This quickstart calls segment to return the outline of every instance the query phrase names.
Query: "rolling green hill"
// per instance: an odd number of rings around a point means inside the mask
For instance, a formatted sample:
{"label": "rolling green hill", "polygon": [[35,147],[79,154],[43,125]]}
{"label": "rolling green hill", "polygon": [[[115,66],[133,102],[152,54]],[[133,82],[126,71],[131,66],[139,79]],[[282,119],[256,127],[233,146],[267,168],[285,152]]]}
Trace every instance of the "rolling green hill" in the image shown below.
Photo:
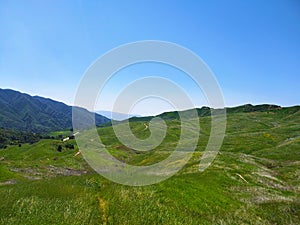
{"label": "rolling green hill", "polygon": [[[72,107],[60,102],[55,101],[50,99],[44,98],[37,96],[32,96],[12,90],[6,89],[0,89],[0,127],[7,129],[16,129],[20,131],[27,131],[40,133],[44,133],[50,131],[60,130],[67,129],[72,127]],[[97,114],[95,114],[95,117],[96,124],[99,125],[105,123],[109,121],[107,118]],[[90,113],[89,114],[85,113],[86,117],[90,117],[94,116],[94,114]],[[77,107],[77,109],[87,113],[85,109]]]}
{"label": "rolling green hill", "polygon": [[[299,224],[300,218],[300,107],[283,108],[266,106],[246,106],[228,110],[226,134],[222,148],[212,165],[202,173],[198,171],[200,158],[207,142],[210,129],[210,117],[199,114],[201,131],[197,148],[193,156],[183,169],[173,177],[158,184],[142,187],[135,187],[120,185],[105,179],[93,171],[80,156],[74,156],[78,149],[75,140],[64,142],[57,140],[42,140],[33,144],[24,144],[20,147],[12,146],[0,151],[0,224],[231,224]],[[113,155],[124,162],[135,165],[149,165],[162,160],[170,154],[177,143],[180,135],[180,122],[176,117],[177,113],[170,112],[162,115],[168,126],[167,135],[162,143],[154,150],[141,153],[122,145],[114,135],[112,127],[107,126],[98,129],[102,141]],[[132,118],[130,125],[133,133],[141,139],[151,135],[144,125],[150,118]],[[68,144],[74,145],[75,149],[67,148]],[[58,146],[62,146],[62,151],[57,151]]]}

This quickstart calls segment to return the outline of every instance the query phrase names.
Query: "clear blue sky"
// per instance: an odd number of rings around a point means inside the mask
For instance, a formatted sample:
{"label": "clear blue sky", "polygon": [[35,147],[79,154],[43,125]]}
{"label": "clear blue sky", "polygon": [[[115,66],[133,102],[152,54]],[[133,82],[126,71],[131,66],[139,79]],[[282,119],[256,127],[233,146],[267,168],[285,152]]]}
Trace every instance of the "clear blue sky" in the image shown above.
{"label": "clear blue sky", "polygon": [[[263,1],[259,0],[239,1],[224,0],[220,1],[124,1],[48,1],[0,0],[0,88],[9,88],[62,101],[68,104],[73,104],[74,95],[84,72],[93,61],[109,50],[122,44],[143,40],[160,40],[174,42],[190,49],[202,58],[213,71],[223,91],[226,105],[231,106],[247,103],[257,104],[262,103],[271,103],[285,106],[300,105],[300,0],[277,0]],[[156,113],[148,111],[145,103],[144,111],[137,111],[136,113],[147,114]],[[196,105],[200,104],[195,93],[192,93]],[[189,81],[181,81],[188,87]],[[109,106],[100,109],[110,109]]]}

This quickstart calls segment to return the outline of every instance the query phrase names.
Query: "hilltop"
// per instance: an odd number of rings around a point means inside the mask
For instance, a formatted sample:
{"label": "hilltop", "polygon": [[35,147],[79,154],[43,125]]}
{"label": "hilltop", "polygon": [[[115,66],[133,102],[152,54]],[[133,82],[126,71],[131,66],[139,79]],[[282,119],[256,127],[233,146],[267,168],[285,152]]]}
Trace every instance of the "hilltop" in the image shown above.
{"label": "hilltop", "polygon": [[[282,115],[287,115],[292,114],[299,111],[300,110],[300,106],[281,107],[281,106],[269,104],[254,105],[250,104],[246,104],[244,105],[233,107],[226,107],[226,114],[248,113],[261,112],[272,113],[276,112],[279,115],[284,114]],[[135,117],[129,118],[129,121],[149,121],[153,118],[155,117],[159,117],[166,120],[179,119],[180,119],[180,117],[178,111],[171,111],[169,112],[165,112],[161,114],[155,116],[139,117]],[[205,106],[196,109],[199,116],[200,117],[210,116],[211,114],[211,110],[212,108]],[[217,110],[219,109],[214,109]],[[185,110],[188,111],[190,110]]]}

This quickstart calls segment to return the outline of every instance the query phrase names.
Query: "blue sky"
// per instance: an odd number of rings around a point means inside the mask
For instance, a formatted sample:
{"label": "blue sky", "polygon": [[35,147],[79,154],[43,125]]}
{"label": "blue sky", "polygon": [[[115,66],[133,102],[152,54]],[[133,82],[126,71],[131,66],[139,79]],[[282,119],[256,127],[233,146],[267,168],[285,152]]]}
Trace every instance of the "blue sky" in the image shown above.
{"label": "blue sky", "polygon": [[[117,1],[7,1],[0,0],[0,88],[10,88],[31,94],[52,98],[72,105],[77,88],[84,73],[91,63],[109,50],[125,43],[144,40],[162,40],[176,43],[190,49],[204,60],[214,73],[223,91],[226,105],[231,106],[249,103],[255,104],[270,103],[286,106],[300,104],[299,86],[300,80],[300,2],[296,0],[246,1]],[[140,67],[133,76],[119,74],[119,78],[113,80],[103,97],[107,101],[95,108],[108,111],[113,98],[120,89],[134,77],[138,78],[140,74],[153,75],[153,70],[158,73],[159,66],[152,70],[145,66],[145,72]],[[178,77],[173,79],[187,89],[196,106],[204,105],[200,91],[195,91],[190,80]],[[133,113],[152,114],[167,110],[169,106],[157,102],[157,108],[154,102],[141,104]],[[161,74],[165,74],[169,71],[162,68]]]}

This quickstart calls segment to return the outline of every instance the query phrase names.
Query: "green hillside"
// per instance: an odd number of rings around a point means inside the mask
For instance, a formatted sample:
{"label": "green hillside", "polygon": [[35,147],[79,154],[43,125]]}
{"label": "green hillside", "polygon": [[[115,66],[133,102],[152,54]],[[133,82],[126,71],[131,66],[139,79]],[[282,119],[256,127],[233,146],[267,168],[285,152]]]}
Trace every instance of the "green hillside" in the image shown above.
{"label": "green hillside", "polygon": [[[92,170],[80,156],[74,156],[78,149],[75,140],[64,142],[57,140],[41,140],[36,143],[19,146],[10,146],[0,151],[0,224],[193,224],[299,224],[300,217],[300,107],[282,108],[265,106],[256,107],[242,106],[240,108],[228,109],[226,134],[222,148],[211,166],[203,172],[198,171],[199,161],[208,139],[210,128],[210,117],[199,113],[201,131],[197,149],[190,161],[180,172],[166,181],[153,185],[142,187],[135,187],[120,185],[103,178]],[[180,121],[176,117],[176,113],[169,112],[162,115],[168,125],[167,136],[157,148],[149,152],[141,153],[122,145],[114,135],[112,127],[102,127],[98,129],[102,141],[116,158],[133,165],[149,165],[166,158],[177,144],[180,133]],[[133,118],[130,125],[134,134],[141,139],[151,135],[144,125],[149,119]],[[57,151],[60,145],[62,151]]]}
{"label": "green hillside", "polygon": [[[72,107],[60,102],[54,101],[54,100],[37,96],[31,96],[27,94],[8,89],[0,89],[0,128],[11,129],[15,129],[21,131],[41,133],[58,130],[69,129],[72,127]],[[90,113],[85,109],[77,107],[75,109],[85,115],[85,120],[89,121],[94,117],[97,125],[105,123],[109,121],[106,117],[96,114]]]}
{"label": "green hillside", "polygon": [[0,129],[0,150],[1,148],[5,148],[9,145],[16,145],[16,144],[20,145],[24,143],[32,143],[36,142],[40,140],[41,136],[35,133],[29,132],[23,132],[15,130],[8,130],[1,128]]}

